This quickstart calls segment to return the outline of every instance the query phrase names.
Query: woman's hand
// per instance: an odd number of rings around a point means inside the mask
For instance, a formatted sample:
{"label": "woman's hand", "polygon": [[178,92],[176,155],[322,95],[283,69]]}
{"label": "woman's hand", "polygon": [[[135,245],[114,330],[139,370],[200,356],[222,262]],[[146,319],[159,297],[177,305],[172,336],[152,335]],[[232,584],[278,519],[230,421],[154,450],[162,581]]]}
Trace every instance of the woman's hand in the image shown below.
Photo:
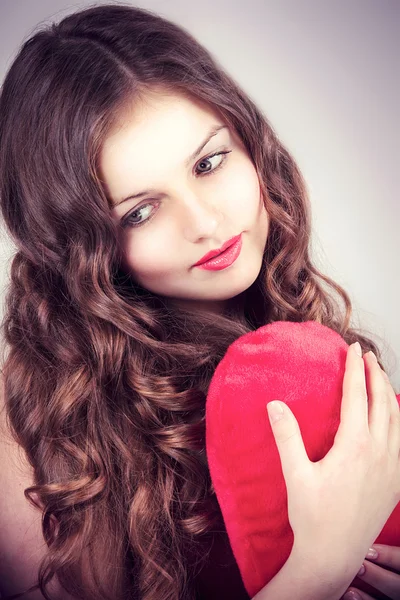
{"label": "woman's hand", "polygon": [[400,547],[391,546],[379,544],[375,544],[371,547],[377,551],[377,557],[367,556],[363,564],[365,572],[357,574],[359,578],[374,588],[377,591],[371,595],[352,586],[348,589],[342,600],[377,600],[389,598],[393,600],[398,600],[400,597]]}
{"label": "woman's hand", "polygon": [[351,345],[347,353],[341,410],[341,420],[332,448],[321,461],[313,463],[308,458],[297,421],[288,406],[283,403],[283,418],[271,423],[280,456],[288,494],[288,516],[294,535],[294,543],[292,551],[298,564],[305,564],[314,569],[330,584],[345,583],[342,595],[354,578],[362,563],[369,547],[375,540],[400,499],[400,411],[393,388],[371,352],[362,357],[355,352],[355,345]]}

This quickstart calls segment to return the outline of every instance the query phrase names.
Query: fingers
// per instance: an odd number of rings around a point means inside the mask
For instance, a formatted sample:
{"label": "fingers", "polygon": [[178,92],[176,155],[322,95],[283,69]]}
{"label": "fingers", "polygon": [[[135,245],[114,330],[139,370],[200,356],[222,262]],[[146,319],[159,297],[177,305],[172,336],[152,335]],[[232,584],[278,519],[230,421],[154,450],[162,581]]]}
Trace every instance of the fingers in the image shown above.
{"label": "fingers", "polygon": [[399,572],[400,574],[400,547],[380,544],[373,544],[373,549],[377,550],[378,556],[374,557],[368,556],[366,557],[368,560],[390,568]]}
{"label": "fingers", "polygon": [[[374,544],[372,548],[376,550],[378,554],[376,558],[368,555],[367,558],[363,563],[365,570],[363,574],[359,573],[358,577],[381,592],[387,597],[393,599],[400,598],[400,547],[378,544]],[[361,600],[374,600],[374,598],[365,592],[350,586],[343,598],[345,600],[356,600],[357,597]],[[388,571],[387,567],[397,572]]]}
{"label": "fingers", "polygon": [[366,373],[368,393],[368,417],[370,434],[378,443],[386,448],[387,444],[390,413],[390,401],[388,391],[388,386],[382,375],[382,371],[373,353],[369,352],[364,355],[364,360],[366,368]]}
{"label": "fingers", "polygon": [[[294,415],[287,405],[282,402],[276,401],[267,403],[267,408],[273,433],[280,457],[282,469],[286,484],[289,493],[290,486],[293,476],[307,467],[310,463],[302,438],[298,423]],[[276,414],[273,409],[277,409]],[[280,407],[282,412],[278,411]]]}
{"label": "fingers", "polygon": [[389,379],[385,372],[382,369],[382,375],[385,380],[388,391],[390,408],[390,415],[388,439],[388,449],[391,454],[398,458],[399,457],[400,439],[400,414],[399,403]]}
{"label": "fingers", "polygon": [[360,578],[390,598],[394,600],[398,599],[400,596],[400,576],[398,573],[394,573],[378,565],[365,560],[363,564],[365,568],[365,572],[362,574],[357,574]]}
{"label": "fingers", "polygon": [[342,398],[339,429],[338,430],[338,436],[342,436],[352,439],[360,432],[364,433],[368,432],[368,408],[367,391],[365,377],[364,362],[361,355],[356,354],[355,344],[351,344],[348,348],[346,359],[345,372],[343,380],[342,393]]}
{"label": "fingers", "polygon": [[386,444],[390,453],[398,458],[400,443],[400,413],[397,399],[389,380],[371,352],[366,353],[363,358],[355,353],[355,343],[348,348],[346,360],[346,365],[343,383],[343,395],[341,407],[341,420],[337,436],[343,436],[348,439],[357,439],[357,434],[368,433],[380,445]]}
{"label": "fingers", "polygon": [[369,383],[369,426],[371,434],[378,443],[383,443],[386,439],[389,452],[397,459],[399,455],[400,439],[400,414],[398,401],[389,379],[384,371],[374,359],[372,353],[369,352],[364,355],[364,359],[367,366],[367,371]]}
{"label": "fingers", "polygon": [[349,588],[349,590],[344,594],[343,599],[344,600],[376,600],[376,595],[375,597],[371,596],[365,592],[360,590],[357,588]]}

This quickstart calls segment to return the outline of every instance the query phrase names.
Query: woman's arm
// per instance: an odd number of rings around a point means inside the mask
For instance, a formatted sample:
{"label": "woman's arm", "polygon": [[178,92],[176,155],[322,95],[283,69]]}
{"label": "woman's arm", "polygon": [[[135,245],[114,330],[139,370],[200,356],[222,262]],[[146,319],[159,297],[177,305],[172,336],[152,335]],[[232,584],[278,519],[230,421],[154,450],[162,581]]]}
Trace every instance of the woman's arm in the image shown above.
{"label": "woman's arm", "polygon": [[[46,553],[47,547],[43,537],[41,525],[41,514],[39,510],[34,508],[24,496],[24,490],[34,483],[33,471],[22,448],[15,441],[12,437],[7,424],[4,400],[4,378],[0,376],[0,529],[0,596],[4,597],[21,592],[35,584],[40,563]],[[36,589],[35,591],[22,597],[31,600],[44,600],[44,596]],[[55,576],[53,583],[49,586],[49,590],[56,594],[61,592],[61,588]],[[64,591],[60,597],[64,600],[75,600]]]}
{"label": "woman's arm", "polygon": [[345,566],[341,568],[340,572],[334,572],[332,564],[323,565],[315,561],[306,560],[294,552],[292,552],[285,564],[277,574],[251,600],[294,600],[339,600],[348,588],[355,576],[354,570],[346,572]]}

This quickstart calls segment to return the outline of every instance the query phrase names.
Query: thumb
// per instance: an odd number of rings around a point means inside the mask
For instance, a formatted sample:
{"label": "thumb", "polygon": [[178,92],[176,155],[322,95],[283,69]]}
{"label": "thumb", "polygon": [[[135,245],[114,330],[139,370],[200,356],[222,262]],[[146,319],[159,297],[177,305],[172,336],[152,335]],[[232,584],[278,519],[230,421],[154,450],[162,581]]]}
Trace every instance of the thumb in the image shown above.
{"label": "thumb", "polygon": [[291,479],[292,475],[301,471],[308,466],[310,462],[305,448],[298,423],[293,413],[285,403],[275,400],[267,404],[267,409],[273,433],[280,457],[282,469],[287,487]]}

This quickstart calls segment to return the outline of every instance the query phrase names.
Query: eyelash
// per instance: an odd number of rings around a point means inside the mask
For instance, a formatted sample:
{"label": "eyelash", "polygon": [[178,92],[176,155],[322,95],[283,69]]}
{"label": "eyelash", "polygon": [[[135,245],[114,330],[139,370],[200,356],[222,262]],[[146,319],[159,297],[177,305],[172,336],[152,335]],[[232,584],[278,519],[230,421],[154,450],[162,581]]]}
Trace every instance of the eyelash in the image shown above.
{"label": "eyelash", "polygon": [[[152,205],[151,202],[147,202],[136,208],[132,212],[127,214],[121,222],[121,228],[131,227],[136,228],[141,226],[149,222],[152,218],[152,216],[145,219],[138,223],[134,223],[130,220],[134,214],[144,208]],[[198,164],[200,164],[204,161],[206,161],[216,156],[223,156],[223,157],[219,165],[215,168],[209,171],[201,172],[200,177],[208,176],[214,174],[218,171],[226,164],[227,156],[233,150],[231,150],[216,152],[201,159]]]}

